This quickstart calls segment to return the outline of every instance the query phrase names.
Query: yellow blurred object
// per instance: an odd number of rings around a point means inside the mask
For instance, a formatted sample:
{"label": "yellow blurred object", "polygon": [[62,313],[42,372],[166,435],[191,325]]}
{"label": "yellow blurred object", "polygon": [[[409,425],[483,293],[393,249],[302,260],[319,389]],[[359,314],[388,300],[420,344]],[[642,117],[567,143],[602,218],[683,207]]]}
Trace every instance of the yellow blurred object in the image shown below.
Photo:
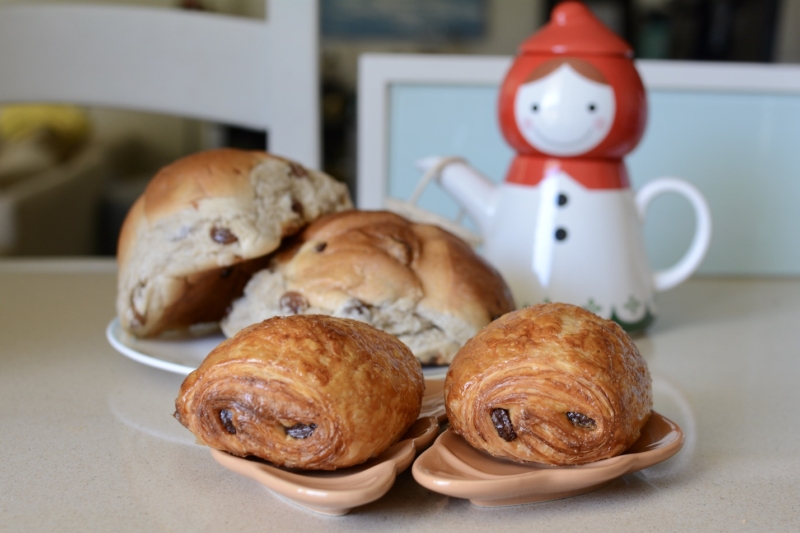
{"label": "yellow blurred object", "polygon": [[65,105],[37,104],[8,105],[0,109],[0,140],[4,141],[17,142],[44,134],[52,138],[57,143],[63,146],[73,146],[83,143],[89,136],[91,129],[90,121],[86,113],[78,107]]}

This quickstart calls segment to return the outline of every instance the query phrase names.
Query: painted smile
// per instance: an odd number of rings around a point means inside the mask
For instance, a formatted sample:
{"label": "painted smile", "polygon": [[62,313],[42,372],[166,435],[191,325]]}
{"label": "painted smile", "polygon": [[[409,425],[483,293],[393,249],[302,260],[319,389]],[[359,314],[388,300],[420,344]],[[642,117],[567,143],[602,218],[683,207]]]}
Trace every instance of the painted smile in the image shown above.
{"label": "painted smile", "polygon": [[530,129],[534,134],[549,144],[558,147],[568,148],[576,145],[580,145],[589,139],[592,133],[592,128],[588,129],[584,134],[579,137],[569,141],[563,141],[555,140],[545,135],[538,129],[535,126]]}

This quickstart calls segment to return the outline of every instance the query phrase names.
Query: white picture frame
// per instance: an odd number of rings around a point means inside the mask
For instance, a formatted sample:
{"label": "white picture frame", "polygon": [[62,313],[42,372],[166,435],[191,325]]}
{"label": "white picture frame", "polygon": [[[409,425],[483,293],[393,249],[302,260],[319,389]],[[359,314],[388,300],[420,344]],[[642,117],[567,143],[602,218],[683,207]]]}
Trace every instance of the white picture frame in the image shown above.
{"label": "white picture frame", "polygon": [[[635,63],[651,97],[651,119],[641,145],[625,160],[630,168],[641,168],[642,151],[647,152],[648,138],[652,153],[652,142],[675,139],[653,129],[654,118],[665,115],[663,101],[702,100],[704,106],[726,108],[734,115],[740,102],[747,105],[750,115],[739,121],[733,115],[712,128],[723,131],[717,135],[734,138],[728,145],[708,139],[699,139],[710,147],[700,164],[674,172],[660,159],[648,167],[647,180],[671,174],[697,184],[711,204],[715,232],[709,252],[698,273],[717,275],[800,275],[800,191],[800,159],[794,155],[800,139],[800,66],[792,65],[643,60]],[[397,160],[390,165],[391,148],[404,140],[392,139],[393,94],[400,88],[429,86],[441,88],[498,87],[513,59],[508,56],[474,56],[391,54],[364,54],[359,61],[356,202],[360,209],[382,209],[389,194],[390,167],[397,168]],[[675,216],[658,215],[644,229],[653,266],[668,266],[683,253],[694,221],[688,210],[671,211]],[[422,155],[465,156],[471,161],[470,154],[432,152]],[[641,172],[632,172],[632,186],[642,185]],[[413,173],[413,159],[401,163]],[[764,151],[773,153],[764,165]],[[711,126],[699,122],[697,130]],[[658,202],[671,203],[672,197]],[[664,210],[656,203],[654,211]],[[403,184],[404,191],[414,186]],[[444,194],[436,190],[431,196]]]}

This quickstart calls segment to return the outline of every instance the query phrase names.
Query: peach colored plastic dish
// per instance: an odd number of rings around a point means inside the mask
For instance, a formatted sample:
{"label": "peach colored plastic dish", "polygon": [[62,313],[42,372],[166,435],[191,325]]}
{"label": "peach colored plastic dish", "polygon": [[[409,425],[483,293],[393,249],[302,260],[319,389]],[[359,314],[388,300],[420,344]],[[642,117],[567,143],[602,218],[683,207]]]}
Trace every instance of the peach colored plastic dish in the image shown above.
{"label": "peach colored plastic dish", "polygon": [[495,458],[473,448],[464,439],[448,429],[414,463],[412,473],[417,482],[430,490],[453,497],[468,499],[476,506],[504,506],[552,500],[578,495],[598,489],[622,475],[638,471],[663,461],[677,453],[683,445],[684,434],[675,423],[653,411],[638,441],[622,455],[588,464],[576,466],[557,467],[534,463],[522,464]]}
{"label": "peach colored plastic dish", "polygon": [[439,423],[445,422],[447,418],[444,402],[444,379],[425,379],[425,391],[421,407],[420,418],[427,417],[433,417],[437,419]]}
{"label": "peach colored plastic dish", "polygon": [[329,515],[344,515],[354,508],[379,499],[391,488],[397,475],[411,465],[418,451],[427,449],[439,433],[439,424],[445,417],[442,380],[427,380],[420,417],[400,441],[376,458],[357,466],[330,472],[290,470],[277,467],[265,462],[237,457],[222,451],[212,449],[211,454],[218,463],[232,471],[252,479],[285,498],[312,511]]}

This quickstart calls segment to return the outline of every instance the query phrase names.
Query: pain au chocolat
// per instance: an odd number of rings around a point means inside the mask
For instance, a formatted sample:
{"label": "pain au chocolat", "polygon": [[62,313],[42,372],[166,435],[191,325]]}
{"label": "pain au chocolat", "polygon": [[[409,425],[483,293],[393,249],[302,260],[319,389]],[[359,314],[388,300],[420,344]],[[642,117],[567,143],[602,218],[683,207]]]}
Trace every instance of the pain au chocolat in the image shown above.
{"label": "pain au chocolat", "polygon": [[524,308],[505,315],[482,330],[457,353],[448,371],[445,386],[446,409],[452,429],[475,447],[494,456],[521,462],[529,461],[555,465],[574,465],[588,463],[621,454],[637,440],[651,413],[652,403],[651,378],[645,361],[628,335],[616,324],[574,305],[551,303]]}
{"label": "pain au chocolat", "polygon": [[419,415],[424,388],[421,365],[406,346],[394,337],[361,322],[320,315],[299,315],[273,318],[246,328],[220,344],[182,384],[176,403],[175,417],[206,445],[241,457],[254,456],[283,467],[318,470],[331,470],[356,465],[380,454],[403,436]]}

